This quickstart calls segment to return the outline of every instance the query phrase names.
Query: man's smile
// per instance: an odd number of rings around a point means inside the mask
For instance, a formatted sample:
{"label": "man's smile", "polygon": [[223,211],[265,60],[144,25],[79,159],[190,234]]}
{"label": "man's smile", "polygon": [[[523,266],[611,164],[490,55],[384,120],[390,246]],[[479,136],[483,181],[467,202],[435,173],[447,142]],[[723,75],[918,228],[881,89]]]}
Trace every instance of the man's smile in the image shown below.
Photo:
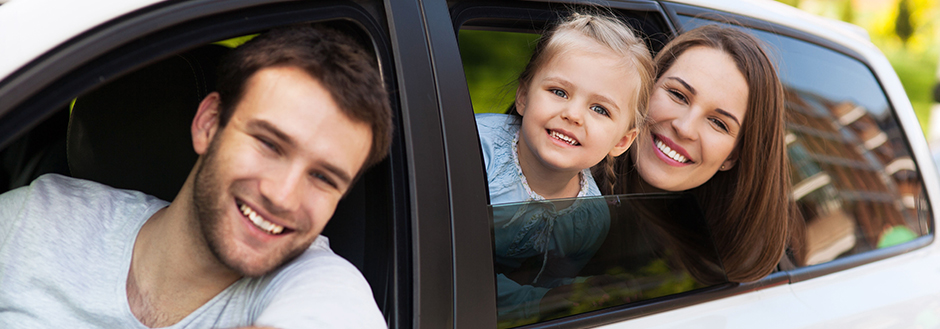
{"label": "man's smile", "polygon": [[278,235],[291,230],[267,220],[253,209],[249,206],[240,202],[239,207],[240,212],[256,227],[265,232],[272,235]]}

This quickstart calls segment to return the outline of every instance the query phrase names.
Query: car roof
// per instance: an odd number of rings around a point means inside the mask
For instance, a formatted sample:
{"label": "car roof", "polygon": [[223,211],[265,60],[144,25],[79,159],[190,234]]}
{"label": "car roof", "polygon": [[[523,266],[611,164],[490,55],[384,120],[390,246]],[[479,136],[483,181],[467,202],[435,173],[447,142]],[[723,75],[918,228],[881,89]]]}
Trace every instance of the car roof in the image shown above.
{"label": "car roof", "polygon": [[0,5],[0,49],[4,49],[0,54],[0,80],[57,46],[82,33],[112,19],[163,0],[84,0],[80,1],[64,0],[10,0]]}

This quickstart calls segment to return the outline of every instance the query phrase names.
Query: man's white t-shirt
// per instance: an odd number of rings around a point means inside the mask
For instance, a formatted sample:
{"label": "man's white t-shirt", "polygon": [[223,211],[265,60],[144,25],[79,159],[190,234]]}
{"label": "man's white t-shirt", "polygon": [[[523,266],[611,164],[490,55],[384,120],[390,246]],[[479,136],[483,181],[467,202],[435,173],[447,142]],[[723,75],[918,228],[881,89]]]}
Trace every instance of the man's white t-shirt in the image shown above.
{"label": "man's white t-shirt", "polygon": [[[97,183],[56,175],[43,175],[30,185],[0,195],[0,328],[146,328],[132,313],[127,302],[126,283],[134,242],[141,226],[153,214],[168,203],[139,192],[111,188]],[[320,236],[301,256],[282,267],[262,277],[240,279],[179,322],[167,328],[231,328],[251,325],[284,328],[385,328],[384,318],[377,307],[368,284],[355,267],[331,251],[326,237]]]}

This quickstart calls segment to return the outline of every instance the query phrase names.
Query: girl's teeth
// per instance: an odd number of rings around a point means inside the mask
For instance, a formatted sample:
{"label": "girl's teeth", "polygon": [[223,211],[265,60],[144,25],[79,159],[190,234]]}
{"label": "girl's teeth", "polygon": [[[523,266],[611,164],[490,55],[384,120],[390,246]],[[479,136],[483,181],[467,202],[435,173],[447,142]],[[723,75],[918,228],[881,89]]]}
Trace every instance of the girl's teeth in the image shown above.
{"label": "girl's teeth", "polygon": [[573,145],[577,145],[577,144],[573,139],[569,137],[554,131],[551,131],[551,136],[555,138],[563,141],[569,144]]}

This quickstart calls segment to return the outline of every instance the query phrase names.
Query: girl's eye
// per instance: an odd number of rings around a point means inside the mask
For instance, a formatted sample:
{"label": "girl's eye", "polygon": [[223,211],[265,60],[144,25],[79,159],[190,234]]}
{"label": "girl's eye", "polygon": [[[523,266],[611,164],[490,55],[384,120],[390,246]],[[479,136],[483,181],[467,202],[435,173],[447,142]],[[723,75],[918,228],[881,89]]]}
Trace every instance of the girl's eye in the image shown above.
{"label": "girl's eye", "polygon": [[715,118],[711,118],[707,119],[709,120],[716,126],[720,129],[726,132],[729,132],[729,129],[725,123],[719,119]]}
{"label": "girl's eye", "polygon": [[558,89],[551,89],[550,91],[558,97],[567,98],[567,95],[565,91]]}
{"label": "girl's eye", "polygon": [[684,94],[682,94],[679,90],[673,89],[667,89],[667,91],[670,95],[671,97],[684,104],[688,104],[688,101]]}
{"label": "girl's eye", "polygon": [[605,116],[609,116],[609,113],[607,109],[602,106],[598,105],[594,105],[590,107],[591,110],[597,113]]}

